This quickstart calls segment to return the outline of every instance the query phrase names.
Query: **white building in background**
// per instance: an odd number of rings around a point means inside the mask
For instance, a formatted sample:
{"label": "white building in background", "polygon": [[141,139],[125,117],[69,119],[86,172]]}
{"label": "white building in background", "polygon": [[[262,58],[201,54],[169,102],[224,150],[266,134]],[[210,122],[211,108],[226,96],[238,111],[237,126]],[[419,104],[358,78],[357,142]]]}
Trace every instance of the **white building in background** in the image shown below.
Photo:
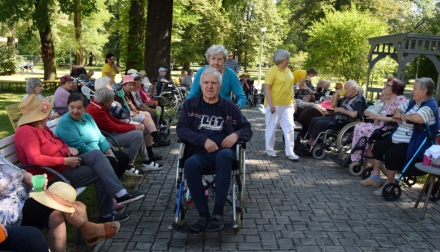
{"label": "white building in background", "polygon": [[[6,44],[7,42],[7,37],[0,37],[0,44]],[[17,45],[18,41],[18,38],[15,38],[15,42]]]}

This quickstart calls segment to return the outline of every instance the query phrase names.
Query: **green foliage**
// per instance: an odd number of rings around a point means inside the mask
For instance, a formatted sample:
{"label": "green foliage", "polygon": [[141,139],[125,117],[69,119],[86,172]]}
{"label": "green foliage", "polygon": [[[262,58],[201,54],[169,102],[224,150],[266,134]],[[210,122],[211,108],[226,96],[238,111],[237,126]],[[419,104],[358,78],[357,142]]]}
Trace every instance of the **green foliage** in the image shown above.
{"label": "green foliage", "polygon": [[14,58],[13,56],[14,48],[10,46],[4,45],[0,45],[0,51],[3,53],[0,53],[0,75],[10,75],[15,74],[16,66],[18,63]]}
{"label": "green foliage", "polygon": [[329,73],[345,79],[353,79],[357,81],[364,81],[368,67],[368,62],[367,58],[370,47],[367,38],[383,35],[387,34],[387,25],[372,15],[367,13],[362,13],[355,9],[343,11],[344,12],[330,11],[322,21],[314,22],[311,28],[307,32],[310,37],[308,41],[309,57],[306,63],[306,67],[311,67],[322,68],[330,66]]}

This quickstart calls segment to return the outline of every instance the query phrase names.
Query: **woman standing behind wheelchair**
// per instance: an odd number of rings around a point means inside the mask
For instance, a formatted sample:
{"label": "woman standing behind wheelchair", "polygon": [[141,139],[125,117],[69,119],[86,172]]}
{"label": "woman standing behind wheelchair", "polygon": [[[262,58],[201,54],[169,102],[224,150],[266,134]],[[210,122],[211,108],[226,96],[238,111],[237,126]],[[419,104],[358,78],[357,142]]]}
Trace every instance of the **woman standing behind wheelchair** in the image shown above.
{"label": "woman standing behind wheelchair", "polygon": [[[393,182],[397,170],[402,169],[416,152],[418,148],[426,137],[431,133],[437,132],[439,128],[439,119],[438,106],[435,100],[432,96],[435,85],[431,78],[416,79],[412,93],[412,99],[402,104],[395,109],[392,120],[398,124],[391,137],[382,141],[378,142],[373,150],[373,170],[370,177],[360,182],[361,184],[379,187],[382,186],[380,176],[380,168],[384,161],[387,172],[387,177],[386,184],[379,189],[373,192],[373,196],[381,196],[384,187],[388,184]],[[429,140],[423,147],[416,158],[422,158],[424,151],[432,145]],[[427,125],[429,131],[422,127],[426,130],[420,131],[416,124],[422,124]],[[413,122],[408,124],[407,120]]]}
{"label": "woman standing behind wheelchair", "polygon": [[[367,109],[364,113],[364,117],[372,122],[358,124],[355,126],[354,131],[352,145],[353,149],[360,139],[363,136],[369,137],[376,129],[382,128],[385,122],[392,122],[393,119],[390,117],[386,117],[386,115],[393,114],[395,108],[406,102],[406,98],[403,94],[405,85],[402,81],[396,78],[389,78],[386,83],[382,95],[385,101],[381,110],[375,113]],[[351,161],[359,161],[361,158],[361,151],[359,150],[351,154]],[[366,156],[372,157],[371,147],[366,142]],[[367,161],[364,163],[366,168],[373,165],[372,164]]]}

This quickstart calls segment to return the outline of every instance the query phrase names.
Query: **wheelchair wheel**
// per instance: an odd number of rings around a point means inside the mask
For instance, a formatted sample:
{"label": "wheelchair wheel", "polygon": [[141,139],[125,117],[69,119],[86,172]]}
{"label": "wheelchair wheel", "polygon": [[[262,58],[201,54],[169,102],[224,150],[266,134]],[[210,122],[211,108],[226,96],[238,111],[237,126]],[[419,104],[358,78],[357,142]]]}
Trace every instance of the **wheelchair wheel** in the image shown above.
{"label": "wheelchair wheel", "polygon": [[369,178],[373,170],[373,169],[372,167],[368,167],[370,168],[366,168],[363,172],[362,175],[362,179],[366,179]]}
{"label": "wheelchair wheel", "polygon": [[312,154],[314,158],[320,160],[324,158],[326,154],[324,149],[322,147],[318,146],[313,149]]}
{"label": "wheelchair wheel", "polygon": [[403,179],[404,183],[409,187],[411,187],[417,183],[417,176],[404,176]]}
{"label": "wheelchair wheel", "polygon": [[362,166],[358,163],[360,162],[352,162],[349,166],[349,173],[354,176],[359,176],[363,175],[364,171]]}
{"label": "wheelchair wheel", "polygon": [[347,153],[351,149],[351,145],[353,136],[353,133],[355,125],[361,123],[360,121],[356,121],[350,123],[346,125],[339,131],[336,142],[336,146],[340,154]]}
{"label": "wheelchair wheel", "polygon": [[[436,201],[440,200],[440,180],[437,180],[436,184],[435,182],[430,196],[430,201],[436,202]],[[428,188],[426,188],[425,193],[426,196],[428,192]]]}
{"label": "wheelchair wheel", "polygon": [[387,201],[395,201],[399,199],[401,195],[401,190],[400,186],[396,183],[391,183],[383,187],[382,194],[383,198]]}
{"label": "wheelchair wheel", "polygon": [[236,224],[238,225],[234,226],[234,231],[239,231],[242,227],[243,213],[241,208],[240,207],[236,207]]}

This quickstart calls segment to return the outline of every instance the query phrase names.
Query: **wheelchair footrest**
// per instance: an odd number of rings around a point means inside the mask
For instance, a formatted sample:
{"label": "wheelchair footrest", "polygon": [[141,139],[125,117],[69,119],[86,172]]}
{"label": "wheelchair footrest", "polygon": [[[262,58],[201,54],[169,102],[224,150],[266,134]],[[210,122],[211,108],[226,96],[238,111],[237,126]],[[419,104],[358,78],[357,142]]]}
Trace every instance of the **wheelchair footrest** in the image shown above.
{"label": "wheelchair footrest", "polygon": [[[190,225],[185,225],[179,226],[174,224],[170,225],[173,226],[173,227],[172,230],[177,232],[191,234],[200,234],[197,232],[192,231]],[[233,229],[233,223],[231,222],[226,222],[225,225],[224,230],[229,229]],[[173,225],[175,225],[174,227]]]}

